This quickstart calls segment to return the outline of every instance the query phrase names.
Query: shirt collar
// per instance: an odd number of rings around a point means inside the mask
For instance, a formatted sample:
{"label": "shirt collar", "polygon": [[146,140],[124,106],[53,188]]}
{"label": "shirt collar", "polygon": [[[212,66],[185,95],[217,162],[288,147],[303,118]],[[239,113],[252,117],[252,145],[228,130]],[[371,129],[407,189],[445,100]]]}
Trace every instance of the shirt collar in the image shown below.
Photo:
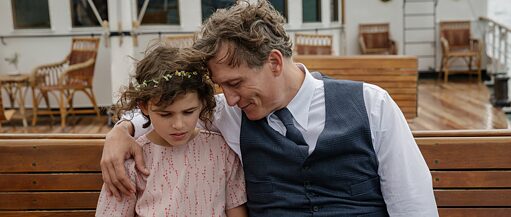
{"label": "shirt collar", "polygon": [[312,76],[308,70],[303,64],[297,63],[297,67],[301,69],[301,71],[305,73],[305,78],[300,88],[294,98],[290,102],[287,106],[297,123],[304,129],[306,129],[308,125],[308,119],[310,107],[316,88],[320,86],[322,81],[316,79]]}

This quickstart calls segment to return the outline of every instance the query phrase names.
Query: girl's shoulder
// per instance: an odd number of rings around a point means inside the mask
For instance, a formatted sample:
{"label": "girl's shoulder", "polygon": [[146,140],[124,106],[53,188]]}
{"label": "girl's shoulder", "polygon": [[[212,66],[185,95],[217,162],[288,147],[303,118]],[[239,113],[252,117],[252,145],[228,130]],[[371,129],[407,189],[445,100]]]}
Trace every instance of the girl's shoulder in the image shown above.
{"label": "girl's shoulder", "polygon": [[209,136],[209,135],[222,137],[222,135],[218,132],[211,131],[203,129],[200,129],[200,130],[199,134]]}
{"label": "girl's shoulder", "polygon": [[218,139],[224,141],[224,136],[223,138],[221,133],[220,135],[220,133],[207,130],[202,129],[199,131],[199,135],[196,136],[202,138],[214,139]]}
{"label": "girl's shoulder", "polygon": [[199,132],[198,136],[197,134],[198,139],[205,141],[219,143],[225,144],[226,143],[224,139],[220,133],[206,130],[201,129]]}
{"label": "girl's shoulder", "polygon": [[137,138],[136,141],[141,147],[143,147],[147,145],[152,144],[152,142],[148,139],[147,135],[152,131],[150,131],[146,133]]}

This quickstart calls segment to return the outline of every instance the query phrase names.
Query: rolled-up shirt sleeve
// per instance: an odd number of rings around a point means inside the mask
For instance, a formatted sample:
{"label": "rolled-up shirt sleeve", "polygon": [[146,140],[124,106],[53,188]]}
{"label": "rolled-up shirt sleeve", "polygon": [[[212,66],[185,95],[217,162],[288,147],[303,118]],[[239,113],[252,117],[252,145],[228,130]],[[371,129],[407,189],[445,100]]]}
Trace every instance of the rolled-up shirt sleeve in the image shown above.
{"label": "rolled-up shirt sleeve", "polygon": [[393,217],[402,216],[433,217],[438,216],[438,213],[433,191],[431,174],[425,161],[415,141],[405,118],[398,106],[385,90],[373,85],[364,84],[364,98],[368,112],[369,120],[373,139],[373,143],[379,164],[378,173],[380,176],[380,180],[382,192],[389,214]]}
{"label": "rolled-up shirt sleeve", "polygon": [[145,134],[151,130],[152,130],[152,125],[148,126],[147,128],[143,128],[143,126],[147,121],[147,120],[142,113],[140,109],[135,109],[130,111],[123,114],[121,118],[116,124],[118,124],[123,121],[129,121],[133,124],[134,130],[134,138],[137,138]]}

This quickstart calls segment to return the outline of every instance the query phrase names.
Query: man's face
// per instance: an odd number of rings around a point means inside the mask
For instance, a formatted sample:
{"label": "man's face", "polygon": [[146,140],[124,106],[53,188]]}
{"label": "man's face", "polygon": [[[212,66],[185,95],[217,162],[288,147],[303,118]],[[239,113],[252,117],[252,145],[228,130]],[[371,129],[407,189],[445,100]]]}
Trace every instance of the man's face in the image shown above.
{"label": "man's face", "polygon": [[250,120],[258,120],[265,117],[274,110],[279,108],[279,81],[276,76],[272,71],[269,62],[260,67],[250,68],[244,63],[238,67],[232,67],[225,63],[219,63],[218,58],[225,56],[226,46],[222,46],[215,58],[209,61],[208,66],[212,76],[211,79],[221,87],[229,106],[237,106],[242,109]]}

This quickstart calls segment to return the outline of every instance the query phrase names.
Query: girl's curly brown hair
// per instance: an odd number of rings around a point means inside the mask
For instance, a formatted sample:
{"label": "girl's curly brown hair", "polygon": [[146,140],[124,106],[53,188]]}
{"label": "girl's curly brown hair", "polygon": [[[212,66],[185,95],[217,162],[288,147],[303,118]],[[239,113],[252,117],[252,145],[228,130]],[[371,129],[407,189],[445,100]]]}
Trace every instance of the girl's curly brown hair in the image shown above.
{"label": "girl's curly brown hair", "polygon": [[[131,76],[129,86],[124,86],[116,106],[117,115],[139,108],[139,105],[146,104],[150,101],[155,102],[156,106],[164,108],[172,104],[176,98],[190,92],[196,92],[203,105],[199,118],[207,127],[211,124],[213,111],[215,107],[214,90],[213,85],[207,75],[208,73],[203,61],[203,53],[197,50],[190,48],[177,48],[168,46],[162,43],[157,43],[147,49],[144,58],[137,62],[136,66],[135,75]],[[164,79],[164,75],[174,74],[175,71],[197,72],[189,76],[174,76],[169,79]],[[151,123],[149,117],[144,114],[148,121],[142,127],[148,127]],[[144,83],[145,80],[148,85],[138,85]]]}

